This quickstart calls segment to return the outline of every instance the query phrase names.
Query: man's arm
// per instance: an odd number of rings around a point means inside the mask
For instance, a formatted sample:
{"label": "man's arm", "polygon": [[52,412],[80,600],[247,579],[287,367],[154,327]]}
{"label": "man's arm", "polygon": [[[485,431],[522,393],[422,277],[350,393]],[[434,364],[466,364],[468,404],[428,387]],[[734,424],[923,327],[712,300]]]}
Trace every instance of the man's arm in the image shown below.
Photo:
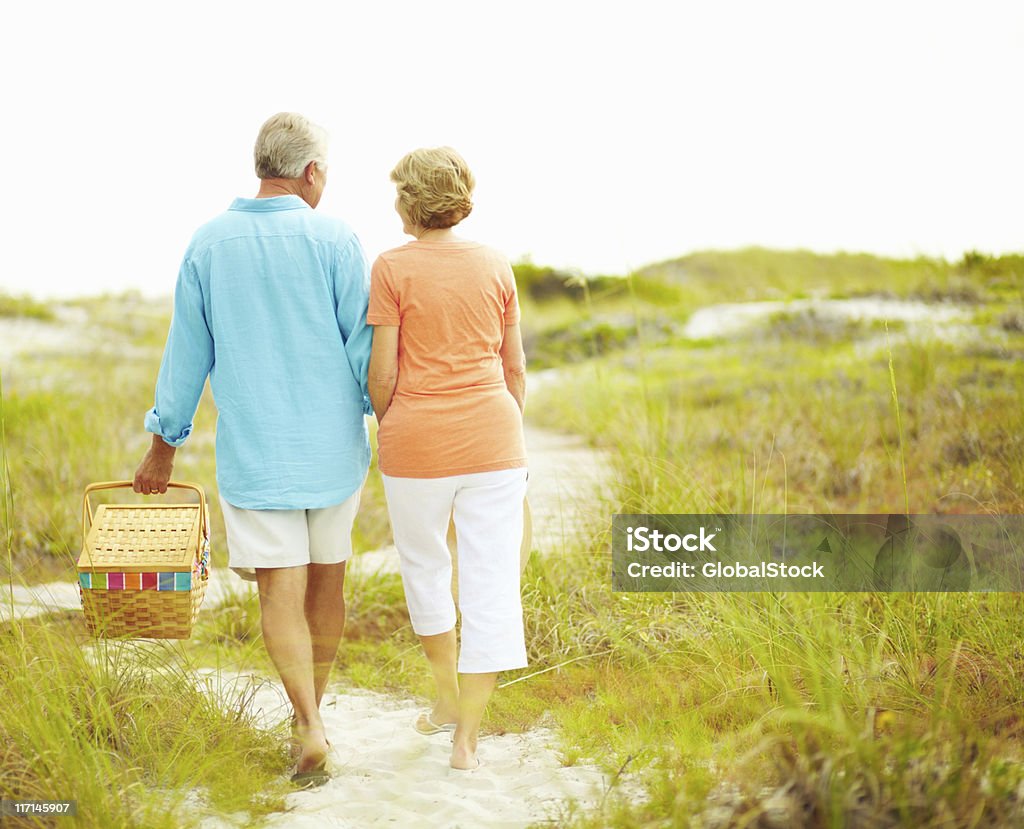
{"label": "man's arm", "polygon": [[201,285],[187,257],[182,263],[175,291],[173,317],[157,381],[154,407],[145,416],[145,429],[155,434],[153,442],[136,471],[133,488],[142,494],[164,493],[170,479],[176,447],[184,443],[192,430],[193,420],[206,380],[214,361],[213,339],[207,323]]}
{"label": "man's arm", "polygon": [[173,470],[173,465],[176,448],[168,444],[158,435],[153,435],[152,444],[136,471],[133,484],[134,492],[144,494],[165,493]]}
{"label": "man's arm", "polygon": [[347,358],[354,376],[360,386],[364,399],[364,414],[371,414],[367,400],[369,396],[368,385],[368,368],[374,331],[366,322],[370,285],[369,268],[357,237],[353,236],[346,248],[338,253],[335,278],[335,292],[336,314]]}
{"label": "man's arm", "polygon": [[397,384],[398,374],[398,326],[375,326],[369,366],[369,394],[378,422],[382,421],[392,401]]}

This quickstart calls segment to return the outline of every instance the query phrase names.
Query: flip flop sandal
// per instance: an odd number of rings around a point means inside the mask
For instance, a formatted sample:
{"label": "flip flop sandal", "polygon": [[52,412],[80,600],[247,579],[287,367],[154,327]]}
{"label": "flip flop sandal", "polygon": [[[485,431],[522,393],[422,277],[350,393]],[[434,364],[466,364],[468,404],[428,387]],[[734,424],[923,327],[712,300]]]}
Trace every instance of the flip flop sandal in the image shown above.
{"label": "flip flop sandal", "polygon": [[450,723],[438,724],[433,721],[429,712],[420,714],[414,722],[413,727],[419,734],[427,736],[442,733],[454,733],[456,727],[456,723]]}
{"label": "flip flop sandal", "polygon": [[331,779],[326,767],[326,758],[320,763],[310,770],[299,772],[297,771],[291,775],[290,781],[298,790],[306,790],[318,787],[325,784]]}

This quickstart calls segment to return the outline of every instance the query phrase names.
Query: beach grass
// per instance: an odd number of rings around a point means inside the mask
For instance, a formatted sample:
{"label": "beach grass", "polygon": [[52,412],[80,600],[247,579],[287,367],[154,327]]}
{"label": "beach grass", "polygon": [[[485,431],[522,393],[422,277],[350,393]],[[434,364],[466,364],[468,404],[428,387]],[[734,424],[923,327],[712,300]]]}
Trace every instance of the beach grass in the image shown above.
{"label": "beach grass", "polygon": [[[564,763],[597,762],[616,783],[598,812],[565,811],[562,824],[578,827],[825,827],[1016,826],[1024,819],[1021,701],[1024,681],[1018,594],[657,594],[611,592],[607,519],[613,513],[773,512],[778,513],[906,512],[1017,514],[1023,505],[1024,343],[1013,321],[1021,306],[1016,259],[999,264],[983,258],[986,275],[971,293],[959,280],[972,276],[951,266],[923,278],[916,264],[896,287],[941,309],[955,296],[973,303],[977,328],[965,336],[915,335],[899,326],[867,324],[834,332],[824,322],[772,317],[739,336],[699,341],[644,341],[643,325],[658,309],[628,296],[557,296],[539,317],[535,337],[560,336],[573,306],[580,320],[638,310],[632,333],[616,348],[598,348],[583,326],[578,360],[530,400],[530,417],[542,426],[582,434],[611,457],[613,490],[588,536],[530,562],[523,589],[531,668],[506,675],[488,710],[486,727],[500,731],[547,725],[558,731]],[[401,612],[377,629],[379,647],[346,647],[348,674],[371,686],[428,696],[429,675]],[[885,290],[893,290],[893,274],[883,269]],[[842,291],[868,290],[871,279]]]}
{"label": "beach grass", "polygon": [[[1017,826],[1023,819],[1021,595],[1015,594],[617,594],[610,592],[608,530],[597,527],[582,553],[547,562],[542,579],[527,583],[524,601],[541,653],[532,654],[536,669],[574,659],[565,669],[508,688],[502,707],[527,687],[550,703],[546,711],[562,732],[567,762],[597,760],[613,775],[633,768],[646,789],[647,803],[611,796],[603,811],[571,820],[575,827],[806,827]],[[607,513],[764,513],[914,512],[1019,514],[1024,506],[1024,363],[1015,314],[1021,309],[1019,256],[1001,264],[982,256],[956,278],[985,275],[973,293],[952,278],[954,269],[896,283],[906,294],[945,303],[952,294],[989,309],[988,324],[963,339],[894,337],[883,348],[770,319],[739,337],[626,348],[560,371],[557,391],[549,388],[530,404],[540,424],[584,434],[612,458],[614,490]],[[844,284],[843,292],[871,286]]]}
{"label": "beach grass", "polygon": [[[609,278],[575,288],[556,272],[520,278],[534,365],[558,367],[558,382],[531,394],[527,412],[534,424],[581,434],[610,457],[612,488],[585,533],[531,559],[522,585],[531,668],[506,674],[486,713],[485,730],[503,732],[547,725],[556,732],[564,764],[598,763],[613,784],[600,810],[585,813],[570,806],[556,823],[576,827],[1009,827],[1021,824],[1024,668],[1019,594],[635,594],[611,592],[608,519],[615,512],[868,512],[1021,513],[1024,502],[1024,346],[1020,258],[969,256],[957,264],[923,259],[907,262],[755,251],[702,254],[647,270],[634,280]],[[192,642],[152,654],[157,670],[142,671],[145,659],[91,658],[61,618],[7,626],[0,693],[24,694],[34,665],[54,665],[55,690],[24,717],[61,719],[51,735],[15,733],[20,748],[0,764],[4,791],[51,791],[32,777],[36,755],[72,754],[57,780],[111,780],[96,790],[136,792],[106,825],[159,825],[172,792],[198,791],[204,762],[232,769],[242,760],[217,737],[225,721],[239,723],[252,757],[231,801],[202,794],[223,811],[273,809],[275,793],[259,800],[264,781],[284,772],[279,743],[253,727],[244,704],[211,703],[188,696],[203,666],[271,672],[260,642],[257,601],[239,594],[216,614],[202,616]],[[78,493],[91,479],[129,476],[146,445],[139,423],[150,400],[166,316],[125,331],[125,341],[146,344],[133,358],[49,358],[3,383],[7,460],[5,527],[12,566],[20,578],[54,559],[67,571],[79,543]],[[968,336],[919,337],[892,324],[888,348],[876,323],[847,325],[791,314],[775,315],[737,336],[691,340],[679,328],[695,310],[709,303],[867,293],[970,307]],[[352,574],[347,583],[349,622],[336,676],[339,682],[430,698],[430,675],[408,621],[397,575]],[[101,702],[145,721],[114,751],[100,725],[98,747],[69,738],[83,703],[69,689],[80,682],[103,687]],[[357,546],[370,549],[388,538],[382,500],[371,475]],[[166,766],[182,746],[147,731],[189,715],[201,750]],[[212,445],[200,442],[178,462],[192,479],[212,482]],[[147,709],[170,690],[195,704]],[[199,412],[196,437],[214,430],[208,399]],[[108,724],[111,713],[98,703],[87,716]],[[531,295],[531,278],[548,286]],[[152,813],[153,824],[129,822]]]}
{"label": "beach grass", "polygon": [[55,317],[52,309],[47,303],[39,301],[28,296],[10,294],[0,290],[0,318],[24,318],[45,321],[52,321]]}
{"label": "beach grass", "polygon": [[[3,625],[0,631],[0,692],[5,702],[0,708],[0,795],[11,800],[76,800],[78,816],[73,825],[92,827],[195,827],[203,814],[245,812],[257,816],[281,809],[287,792],[285,773],[290,765],[281,735],[258,728],[247,693],[223,693],[214,685],[203,685],[197,666],[178,643],[94,641],[87,636],[77,613]],[[26,825],[63,825],[51,818]]]}

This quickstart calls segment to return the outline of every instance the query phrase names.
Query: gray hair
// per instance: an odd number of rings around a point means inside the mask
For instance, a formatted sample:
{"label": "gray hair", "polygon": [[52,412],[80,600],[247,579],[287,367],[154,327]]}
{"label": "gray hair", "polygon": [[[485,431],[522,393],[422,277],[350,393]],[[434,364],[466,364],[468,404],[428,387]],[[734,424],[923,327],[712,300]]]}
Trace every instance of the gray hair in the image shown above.
{"label": "gray hair", "polygon": [[298,113],[282,112],[271,117],[262,125],[254,147],[255,173],[261,179],[279,178],[296,179],[302,177],[305,167],[312,161],[322,168],[326,168],[328,135],[325,130]]}

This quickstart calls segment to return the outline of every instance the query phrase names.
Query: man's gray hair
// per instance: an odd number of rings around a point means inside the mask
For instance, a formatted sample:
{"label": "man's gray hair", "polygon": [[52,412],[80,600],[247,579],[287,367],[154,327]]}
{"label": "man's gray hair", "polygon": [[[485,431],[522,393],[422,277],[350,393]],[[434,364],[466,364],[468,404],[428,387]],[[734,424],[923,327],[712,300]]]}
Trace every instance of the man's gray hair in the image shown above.
{"label": "man's gray hair", "polygon": [[281,178],[290,179],[300,178],[309,162],[314,161],[322,168],[326,168],[328,135],[325,130],[298,113],[282,112],[271,117],[262,125],[254,147],[255,174],[261,179]]}

